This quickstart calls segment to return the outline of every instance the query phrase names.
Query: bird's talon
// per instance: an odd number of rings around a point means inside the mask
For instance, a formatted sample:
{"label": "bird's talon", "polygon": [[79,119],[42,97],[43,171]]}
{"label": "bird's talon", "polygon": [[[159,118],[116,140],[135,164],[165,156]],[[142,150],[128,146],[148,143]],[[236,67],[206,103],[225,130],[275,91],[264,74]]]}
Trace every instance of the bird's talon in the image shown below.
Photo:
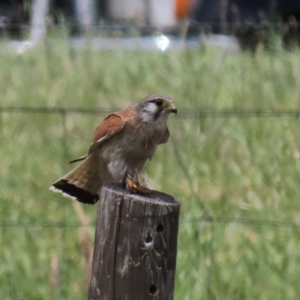
{"label": "bird's talon", "polygon": [[144,195],[148,195],[151,194],[152,190],[149,189],[142,186],[137,183],[136,183],[132,180],[128,178],[126,178],[126,182],[127,190],[132,193]]}

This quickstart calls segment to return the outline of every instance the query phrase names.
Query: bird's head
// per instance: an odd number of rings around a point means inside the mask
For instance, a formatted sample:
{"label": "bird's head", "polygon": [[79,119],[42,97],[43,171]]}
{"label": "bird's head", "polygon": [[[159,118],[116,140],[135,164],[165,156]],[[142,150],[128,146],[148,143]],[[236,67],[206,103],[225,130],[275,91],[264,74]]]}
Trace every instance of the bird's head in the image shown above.
{"label": "bird's head", "polygon": [[142,119],[142,120],[146,122],[153,121],[157,120],[161,118],[167,119],[167,118],[170,113],[174,113],[177,114],[177,109],[174,104],[173,99],[167,96],[152,94],[153,95],[149,95],[144,98],[136,105],[136,109],[139,115]]}

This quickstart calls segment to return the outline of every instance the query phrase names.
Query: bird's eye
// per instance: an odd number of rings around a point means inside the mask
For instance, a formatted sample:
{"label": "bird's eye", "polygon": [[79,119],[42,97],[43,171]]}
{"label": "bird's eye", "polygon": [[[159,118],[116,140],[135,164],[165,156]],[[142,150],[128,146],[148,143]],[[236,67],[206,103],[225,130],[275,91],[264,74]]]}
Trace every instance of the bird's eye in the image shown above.
{"label": "bird's eye", "polygon": [[162,106],[163,102],[161,99],[157,99],[159,100],[156,100],[156,105],[158,106]]}

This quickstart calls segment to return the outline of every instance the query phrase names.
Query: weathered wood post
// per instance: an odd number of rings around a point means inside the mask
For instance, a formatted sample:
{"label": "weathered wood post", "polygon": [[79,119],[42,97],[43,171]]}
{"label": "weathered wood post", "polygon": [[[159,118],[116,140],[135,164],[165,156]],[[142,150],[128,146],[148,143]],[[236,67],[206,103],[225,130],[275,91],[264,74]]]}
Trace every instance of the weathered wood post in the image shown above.
{"label": "weathered wood post", "polygon": [[172,197],[163,193],[155,192],[146,197],[127,193],[117,185],[103,186],[98,213],[92,272],[89,289],[89,300],[159,300],[173,300],[176,261],[178,226],[180,204]]}

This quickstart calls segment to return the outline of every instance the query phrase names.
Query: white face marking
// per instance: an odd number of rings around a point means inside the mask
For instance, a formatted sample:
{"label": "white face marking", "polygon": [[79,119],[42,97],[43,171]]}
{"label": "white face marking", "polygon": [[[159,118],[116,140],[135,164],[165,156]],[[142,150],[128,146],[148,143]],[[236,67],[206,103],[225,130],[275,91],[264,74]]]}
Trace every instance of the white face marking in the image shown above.
{"label": "white face marking", "polygon": [[145,110],[149,112],[150,113],[155,114],[157,112],[158,108],[156,104],[151,102],[149,104],[148,102],[144,109]]}
{"label": "white face marking", "polygon": [[149,102],[151,103],[147,103],[147,104],[143,109],[141,113],[141,117],[144,122],[148,122],[152,120],[153,120],[153,116],[157,113],[158,109],[157,105],[155,103]]}

